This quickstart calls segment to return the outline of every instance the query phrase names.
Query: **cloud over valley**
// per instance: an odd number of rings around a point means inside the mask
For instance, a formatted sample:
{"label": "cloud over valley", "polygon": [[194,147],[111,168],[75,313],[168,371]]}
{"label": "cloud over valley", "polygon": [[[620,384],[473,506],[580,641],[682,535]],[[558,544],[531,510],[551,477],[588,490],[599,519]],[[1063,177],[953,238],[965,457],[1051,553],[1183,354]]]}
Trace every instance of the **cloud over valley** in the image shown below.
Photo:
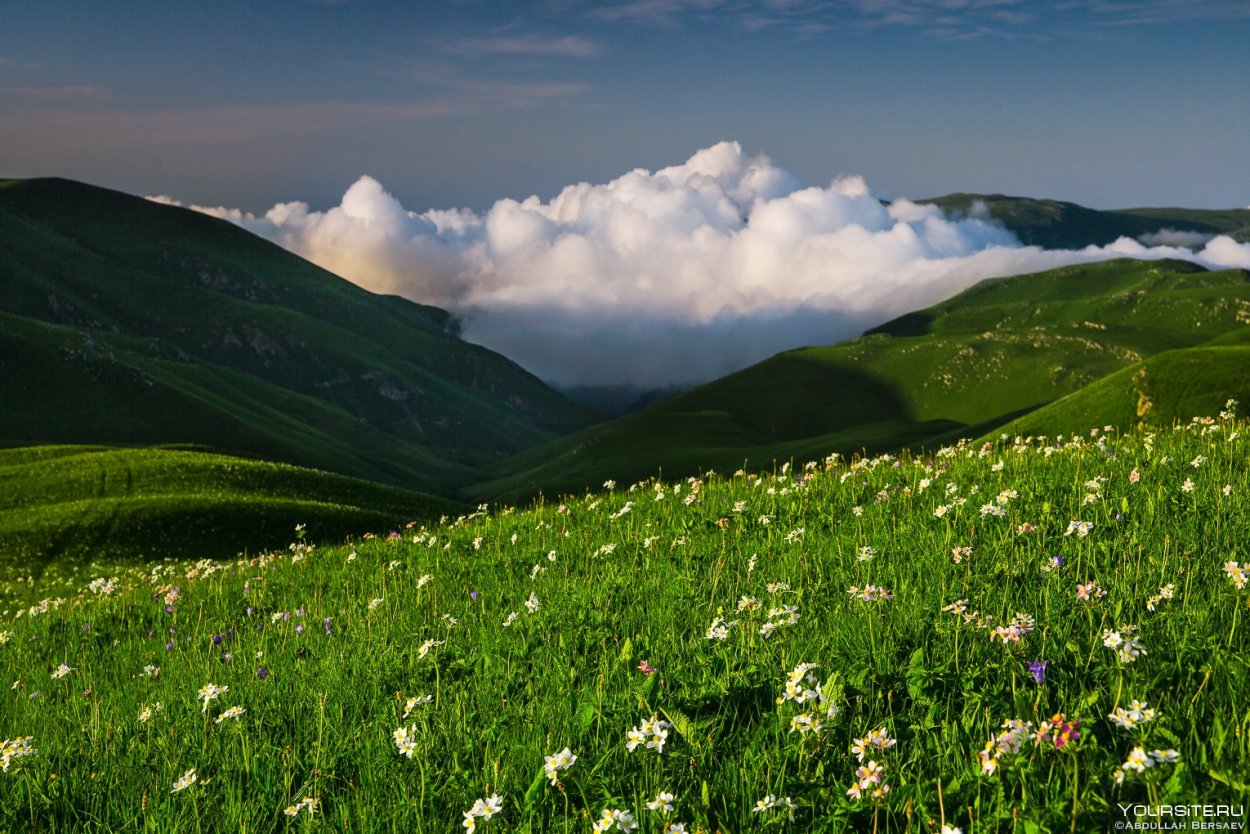
{"label": "cloud over valley", "polygon": [[1180,257],[1215,267],[1250,267],[1250,247],[1221,236],[1207,240],[1174,232],[1143,242],[1122,239],[1108,246],[1067,252],[1025,246],[986,216],[949,217],[935,207],[900,199],[884,204],[860,177],[840,177],[823,186],[808,187],[763,156],[750,156],[735,142],[723,142],[699,151],[681,164],[655,171],[633,170],[607,183],[569,185],[552,198],[501,199],[482,214],[463,209],[412,211],[372,178],[364,175],[348,188],[337,207],[318,211],[301,202],[280,203],[260,216],[228,208],[193,207],[245,227],[369,289],[447,308],[462,320],[466,338],[503,353],[554,384],[655,387],[699,383],[738,369],[786,348],[841,340],[899,314],[936,302],[982,279],[1116,257]]}

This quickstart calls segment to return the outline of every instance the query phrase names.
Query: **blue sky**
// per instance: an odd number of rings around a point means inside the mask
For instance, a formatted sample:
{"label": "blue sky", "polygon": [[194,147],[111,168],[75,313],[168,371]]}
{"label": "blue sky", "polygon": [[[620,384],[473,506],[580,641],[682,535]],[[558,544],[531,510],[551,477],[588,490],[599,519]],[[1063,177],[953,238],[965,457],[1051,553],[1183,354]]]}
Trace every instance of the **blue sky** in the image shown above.
{"label": "blue sky", "polygon": [[552,196],[570,182],[604,182],[632,169],[670,166],[721,140],[737,140],[748,153],[763,153],[806,184],[825,185],[837,175],[858,174],[877,192],[923,198],[959,190],[1055,197],[1103,208],[1143,205],[1250,206],[1250,4],[1242,0],[628,0],[621,2],[233,2],[164,2],[0,3],[0,176],[62,175],[143,194],[167,194],[187,202],[260,210],[285,199],[331,206],[360,175],[373,175],[409,209],[462,206],[482,211],[501,197]]}

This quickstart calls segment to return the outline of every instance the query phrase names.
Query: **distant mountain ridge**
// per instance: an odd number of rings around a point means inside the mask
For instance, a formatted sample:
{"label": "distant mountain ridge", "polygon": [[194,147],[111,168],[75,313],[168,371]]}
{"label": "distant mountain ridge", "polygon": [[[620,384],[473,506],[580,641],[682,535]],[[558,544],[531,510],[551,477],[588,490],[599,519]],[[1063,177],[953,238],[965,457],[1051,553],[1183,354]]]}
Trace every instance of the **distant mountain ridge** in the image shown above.
{"label": "distant mountain ridge", "polygon": [[572,403],[503,356],[457,338],[452,318],[443,310],[370,293],[226,222],[193,212],[65,179],[0,180],[0,269],[5,289],[0,305],[0,379],[7,395],[0,409],[0,440],[9,443],[193,443],[448,495],[473,477],[474,467],[595,422],[594,412]]}
{"label": "distant mountain ridge", "polygon": [[982,207],[989,216],[1003,225],[1025,244],[1055,249],[1078,249],[1109,244],[1121,237],[1138,239],[1145,235],[1156,234],[1165,229],[1196,232],[1212,236],[1223,234],[1242,242],[1250,241],[1250,209],[1209,210],[1174,208],[1145,208],[1104,211],[1088,208],[1071,202],[990,194],[955,193],[918,202],[937,206],[948,214],[967,215]]}

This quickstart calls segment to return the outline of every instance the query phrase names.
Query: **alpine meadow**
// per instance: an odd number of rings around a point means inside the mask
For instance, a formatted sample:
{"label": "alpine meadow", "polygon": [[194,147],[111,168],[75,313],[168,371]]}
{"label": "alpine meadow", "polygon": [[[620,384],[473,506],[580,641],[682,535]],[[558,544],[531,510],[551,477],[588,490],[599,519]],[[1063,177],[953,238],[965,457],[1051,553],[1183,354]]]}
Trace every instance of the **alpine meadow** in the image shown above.
{"label": "alpine meadow", "polygon": [[1247,0],[474,0],[252,0],[211,3],[0,3],[0,834],[1081,834],[1246,831],[1250,821],[1250,82]]}

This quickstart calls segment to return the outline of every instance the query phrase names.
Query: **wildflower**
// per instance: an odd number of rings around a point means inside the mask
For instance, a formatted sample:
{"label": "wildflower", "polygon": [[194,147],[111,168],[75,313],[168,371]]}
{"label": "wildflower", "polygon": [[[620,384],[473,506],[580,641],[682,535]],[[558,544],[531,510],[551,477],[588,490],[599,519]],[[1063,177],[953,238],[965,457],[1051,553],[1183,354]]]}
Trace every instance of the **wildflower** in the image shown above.
{"label": "wildflower", "polygon": [[878,602],[892,600],[893,596],[886,588],[868,584],[861,589],[857,586],[852,586],[847,590],[850,597],[869,602]]}
{"label": "wildflower", "polygon": [[1070,521],[1067,529],[1064,534],[1066,537],[1075,533],[1080,538],[1086,537],[1095,525],[1092,522],[1079,520]]}
{"label": "wildflower", "polygon": [[220,724],[227,720],[238,720],[245,711],[244,707],[236,706],[232,706],[219,715],[215,721],[216,724]]}
{"label": "wildflower", "polygon": [[405,710],[401,718],[406,718],[413,712],[417,706],[433,703],[433,696],[428,694],[423,696],[413,696],[408,698],[405,703]]}
{"label": "wildflower", "polygon": [[730,627],[737,625],[737,621],[726,622],[723,617],[717,616],[705,632],[705,639],[712,640],[722,641],[728,637],[728,631]]}
{"label": "wildflower", "polygon": [[176,793],[186,789],[196,782],[198,777],[194,768],[186,771],[183,776],[175,781],[172,788],[171,793]]}
{"label": "wildflower", "polygon": [[885,774],[884,767],[874,760],[870,760],[865,764],[857,768],[855,775],[857,780],[847,790],[848,797],[858,800],[863,798],[864,792],[869,791],[870,798],[881,799],[889,790],[889,785],[884,783]]}
{"label": "wildflower", "polygon": [[801,736],[810,733],[817,735],[822,731],[823,725],[819,718],[814,718],[805,712],[792,717],[790,724],[790,732],[799,732]]}
{"label": "wildflower", "polygon": [[1141,747],[1135,747],[1131,752],[1122,766],[1126,770],[1131,770],[1139,773],[1143,772],[1148,768],[1154,765],[1153,758]]}
{"label": "wildflower", "polygon": [[645,720],[637,727],[633,728],[628,732],[626,747],[629,752],[633,752],[640,745],[644,745],[648,749],[653,749],[658,753],[662,753],[668,736],[668,730],[672,725],[654,715],[649,719]]}
{"label": "wildflower", "polygon": [[477,818],[488,820],[502,810],[503,800],[501,796],[495,794],[485,799],[478,798],[468,812],[464,812],[463,826],[467,832],[474,832]]}
{"label": "wildflower", "polygon": [[943,607],[940,611],[950,613],[954,613],[961,616],[966,611],[969,600],[965,598],[956,601]]}
{"label": "wildflower", "polygon": [[266,666],[260,666],[257,671],[257,677],[262,680],[268,677],[269,671]]}
{"label": "wildflower", "polygon": [[973,550],[971,546],[960,546],[952,549],[952,561],[957,564],[962,563],[965,558],[970,558]]}
{"label": "wildflower", "polygon": [[1234,585],[1238,590],[1242,589],[1246,586],[1248,579],[1246,568],[1250,565],[1244,566],[1235,561],[1225,561],[1223,570]]}
{"label": "wildflower", "polygon": [[1131,730],[1154,719],[1156,711],[1148,707],[1147,703],[1135,699],[1131,701],[1128,709],[1118,708],[1108,716],[1111,721],[1123,729]]}
{"label": "wildflower", "polygon": [[657,811],[666,816],[674,812],[674,795],[666,791],[660,791],[654,800],[651,800],[646,803],[647,810]]}
{"label": "wildflower", "polygon": [[857,558],[858,561],[869,561],[877,554],[873,547],[865,545],[859,548]]}
{"label": "wildflower", "polygon": [[1129,474],[1128,479],[1131,484],[1137,484],[1140,480],[1140,474],[1137,469],[1134,468]]}
{"label": "wildflower", "polygon": [[1042,685],[1045,681],[1046,669],[1050,660],[1043,660],[1039,661],[1029,661],[1027,665],[1029,670],[1038,686]]}
{"label": "wildflower", "polygon": [[418,649],[418,659],[424,659],[432,649],[446,642],[433,639],[426,639]]}
{"label": "wildflower", "polygon": [[1089,601],[1106,596],[1106,591],[1093,582],[1078,584],[1076,595],[1078,600],[1084,600]]}
{"label": "wildflower", "polygon": [[642,659],[637,667],[638,671],[648,676],[653,674],[658,670],[654,667],[650,666],[646,659]]}
{"label": "wildflower", "polygon": [[990,641],[1000,640],[1005,646],[1008,642],[1021,642],[1022,638],[1034,629],[1035,621],[1032,616],[1018,611],[1012,620],[1005,626],[998,626],[990,631]]}
{"label": "wildflower", "polygon": [[1015,719],[1005,719],[1000,728],[1004,730],[988,741],[983,750],[978,752],[982,775],[993,775],[999,767],[1001,758],[1018,754],[1031,727],[1031,722]]}
{"label": "wildflower", "polygon": [[1102,632],[1103,646],[1115,650],[1120,661],[1124,663],[1134,662],[1142,655],[1146,653],[1144,646],[1135,634],[1136,626],[1128,625],[1116,630],[1107,629]]}
{"label": "wildflower", "polygon": [[505,629],[509,627],[519,618],[519,613],[515,611],[511,611],[502,624]]}
{"label": "wildflower", "polygon": [[284,809],[284,814],[289,817],[293,817],[299,814],[300,810],[306,810],[311,817],[314,814],[320,801],[317,797],[307,797],[297,803]]}
{"label": "wildflower", "polygon": [[1050,743],[1055,749],[1059,749],[1080,738],[1080,719],[1074,719],[1069,722],[1064,713],[1057,713],[1048,720],[1041,723],[1034,737],[1035,745]]}
{"label": "wildflower", "polygon": [[215,700],[221,695],[228,691],[229,686],[218,686],[212,683],[209,683],[200,689],[196,698],[203,701],[202,712],[206,712],[211,702]]}
{"label": "wildflower", "polygon": [[880,751],[884,751],[896,746],[897,740],[890,738],[886,727],[870,731],[864,738],[854,739],[850,751],[855,754],[858,761],[862,762],[870,747]]}
{"label": "wildflower", "polygon": [[569,769],[576,761],[578,757],[567,747],[561,751],[544,757],[544,773],[552,786],[558,785],[559,781],[558,775],[560,771]]}
{"label": "wildflower", "polygon": [[525,603],[525,606],[530,614],[536,613],[540,609],[541,604],[537,596],[532,591]]}
{"label": "wildflower", "polygon": [[412,727],[402,727],[402,726],[393,731],[392,737],[400,754],[405,756],[411,759],[416,749],[416,745]]}
{"label": "wildflower", "polygon": [[57,669],[52,672],[50,676],[53,679],[60,679],[66,677],[73,669],[73,668],[62,662]]}
{"label": "wildflower", "polygon": [[637,829],[637,824],[628,811],[617,809],[604,809],[598,821],[593,824],[592,831],[597,832],[608,832],[614,830],[622,832],[629,832]]}
{"label": "wildflower", "polygon": [[1194,483],[1191,479],[1187,478],[1183,483],[1181,487],[1181,491],[1185,493],[1189,493],[1193,491],[1194,487]]}
{"label": "wildflower", "polygon": [[1161,600],[1174,598],[1175,590],[1174,584],[1169,583],[1160,588],[1158,593],[1149,598],[1146,605],[1147,610],[1154,612]]}
{"label": "wildflower", "polygon": [[38,755],[38,750],[31,746],[34,737],[18,737],[11,740],[7,739],[0,742],[0,770],[8,773],[12,761],[16,759]]}

